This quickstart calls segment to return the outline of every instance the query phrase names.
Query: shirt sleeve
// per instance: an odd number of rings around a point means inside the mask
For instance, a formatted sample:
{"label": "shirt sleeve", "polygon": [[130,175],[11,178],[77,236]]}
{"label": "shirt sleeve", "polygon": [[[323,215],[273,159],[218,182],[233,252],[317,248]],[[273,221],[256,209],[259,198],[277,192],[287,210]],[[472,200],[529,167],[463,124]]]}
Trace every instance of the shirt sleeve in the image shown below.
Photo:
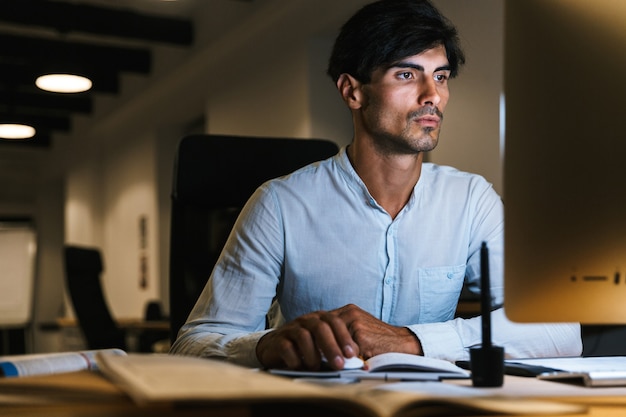
{"label": "shirt sleeve", "polygon": [[[492,330],[493,344],[504,347],[506,358],[544,357],[559,356],[579,356],[582,352],[582,343],[580,325],[576,323],[552,323],[524,324],[512,322],[505,317],[504,309],[500,308],[492,312]],[[419,338],[425,356],[452,361],[464,359],[469,359],[469,348],[480,346],[482,341],[481,328],[481,317],[476,317],[469,319],[463,319],[459,318],[441,323],[433,323],[412,325],[407,327]]]}
{"label": "shirt sleeve", "polygon": [[256,346],[259,339],[266,333],[266,318],[272,304],[280,278],[283,255],[283,245],[280,216],[271,192],[267,188],[262,186],[253,195],[242,211],[205,287],[169,352],[175,354],[223,359],[245,366],[259,367],[261,365],[256,357]]}
{"label": "shirt sleeve", "polygon": [[211,330],[204,331],[200,328],[196,327],[192,332],[183,332],[183,336],[177,339],[170,349],[171,354],[202,357],[225,360],[245,366],[257,368],[262,366],[256,355],[256,346],[260,338],[271,330],[267,330],[250,333],[239,333],[223,335]]}

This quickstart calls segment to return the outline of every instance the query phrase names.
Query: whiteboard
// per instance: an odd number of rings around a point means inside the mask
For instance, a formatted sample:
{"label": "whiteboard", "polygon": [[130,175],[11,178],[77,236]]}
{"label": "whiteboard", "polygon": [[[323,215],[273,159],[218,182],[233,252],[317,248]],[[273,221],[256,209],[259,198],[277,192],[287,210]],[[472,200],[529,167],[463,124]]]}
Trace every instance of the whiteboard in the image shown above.
{"label": "whiteboard", "polygon": [[31,321],[32,313],[34,279],[35,275],[36,235],[34,228],[29,225],[13,225],[9,223],[0,223],[0,327],[23,327]]}

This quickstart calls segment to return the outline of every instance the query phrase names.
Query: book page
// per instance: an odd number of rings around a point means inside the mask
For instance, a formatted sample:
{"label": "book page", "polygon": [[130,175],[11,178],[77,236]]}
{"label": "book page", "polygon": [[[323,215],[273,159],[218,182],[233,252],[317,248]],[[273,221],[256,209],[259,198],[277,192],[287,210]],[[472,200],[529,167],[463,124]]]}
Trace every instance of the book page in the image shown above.
{"label": "book page", "polygon": [[317,387],[304,384],[293,384],[290,380],[269,375],[261,371],[241,367],[222,361],[192,357],[155,354],[148,355],[130,354],[125,357],[99,356],[97,358],[102,373],[113,381],[119,384],[138,402],[168,401],[176,400],[181,401],[218,400],[276,397],[324,397],[324,392]]}
{"label": "book page", "polygon": [[417,371],[426,372],[430,371],[437,372],[446,372],[457,373],[463,375],[469,375],[469,372],[448,361],[421,356],[409,354],[393,352],[389,352],[369,358],[366,362],[369,372],[379,372],[384,371],[388,372],[395,371]]}
{"label": "book page", "polygon": [[384,381],[401,380],[439,381],[443,379],[456,378],[469,378],[470,372],[448,361],[403,353],[391,352],[375,356],[365,361],[366,369],[325,370],[317,371],[270,369],[269,373],[296,378],[324,379],[333,383],[350,383],[365,380],[380,380]]}

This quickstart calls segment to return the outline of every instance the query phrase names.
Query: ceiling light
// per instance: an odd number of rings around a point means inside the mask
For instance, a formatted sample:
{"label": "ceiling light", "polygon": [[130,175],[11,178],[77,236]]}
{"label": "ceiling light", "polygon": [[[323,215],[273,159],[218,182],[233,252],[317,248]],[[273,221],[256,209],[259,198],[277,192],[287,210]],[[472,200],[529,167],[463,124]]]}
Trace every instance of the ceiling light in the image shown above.
{"label": "ceiling light", "polygon": [[92,83],[90,79],[83,76],[70,74],[63,74],[60,73],[56,74],[50,74],[39,76],[36,80],[35,84],[41,89],[47,91],[61,93],[77,93],[87,91],[92,87]]}
{"label": "ceiling light", "polygon": [[7,139],[27,139],[33,137],[36,133],[35,129],[31,126],[22,124],[16,124],[0,123],[0,138]]}

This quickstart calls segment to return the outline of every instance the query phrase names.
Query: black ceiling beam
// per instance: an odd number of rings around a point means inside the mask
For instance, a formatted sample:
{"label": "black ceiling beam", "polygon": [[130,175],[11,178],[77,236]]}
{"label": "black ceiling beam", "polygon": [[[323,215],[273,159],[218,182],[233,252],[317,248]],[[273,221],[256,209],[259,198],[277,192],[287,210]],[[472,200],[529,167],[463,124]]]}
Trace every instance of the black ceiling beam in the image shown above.
{"label": "black ceiling beam", "polygon": [[193,24],[188,20],[139,13],[128,9],[114,9],[95,6],[58,1],[34,0],[1,0],[0,5],[0,21],[57,29],[61,33],[79,32],[156,42],[160,42],[188,46],[193,43]]}
{"label": "black ceiling beam", "polygon": [[49,133],[41,133],[37,132],[33,137],[25,139],[18,139],[20,140],[12,139],[6,139],[0,138],[0,146],[30,146],[49,147],[51,143],[51,137]]}
{"label": "black ceiling beam", "polygon": [[[92,112],[92,100],[87,93],[70,94],[66,94],[46,92],[34,88],[29,91],[9,91],[0,87],[0,92],[6,99],[4,102],[0,101],[0,109],[4,106],[6,111],[19,111],[23,109],[26,112],[41,111],[53,113],[64,113],[73,112],[87,114]],[[8,108],[10,104],[14,109]]]}
{"label": "black ceiling beam", "polygon": [[71,95],[55,93],[44,93],[18,92],[12,98],[16,106],[38,109],[74,112],[86,114],[91,113],[92,109],[92,100],[87,95],[81,94]]}
{"label": "black ceiling beam", "polygon": [[18,123],[32,125],[36,130],[49,131],[53,130],[62,131],[69,131],[71,127],[71,124],[69,116],[52,116],[40,114],[28,114],[23,112],[17,113],[10,111],[6,111],[4,112],[0,112],[0,123]]}
{"label": "black ceiling beam", "polygon": [[70,71],[88,76],[93,82],[92,91],[97,92],[117,93],[119,89],[119,72],[132,72],[146,74],[150,73],[152,61],[151,51],[146,48],[137,48],[109,46],[79,42],[68,42],[56,40],[5,34],[0,34],[0,84],[19,85],[31,85],[38,76],[47,72],[64,71]]}
{"label": "black ceiling beam", "polygon": [[[0,89],[12,89],[16,91],[31,90],[34,85],[36,78],[43,73],[42,67],[37,64],[26,64],[18,65],[2,63],[2,58],[0,54]],[[89,92],[106,93],[119,93],[119,81],[118,70],[103,66],[101,67],[87,68],[85,69],[93,83],[92,89]],[[47,92],[36,90],[42,93]]]}
{"label": "black ceiling beam", "polygon": [[81,42],[75,42],[4,34],[0,34],[0,62],[4,61],[18,65],[53,65],[66,62],[82,65],[86,67],[95,69],[102,67],[112,70],[123,71],[129,71],[141,73],[149,73],[151,68],[151,51],[146,48],[138,48],[111,46]]}

